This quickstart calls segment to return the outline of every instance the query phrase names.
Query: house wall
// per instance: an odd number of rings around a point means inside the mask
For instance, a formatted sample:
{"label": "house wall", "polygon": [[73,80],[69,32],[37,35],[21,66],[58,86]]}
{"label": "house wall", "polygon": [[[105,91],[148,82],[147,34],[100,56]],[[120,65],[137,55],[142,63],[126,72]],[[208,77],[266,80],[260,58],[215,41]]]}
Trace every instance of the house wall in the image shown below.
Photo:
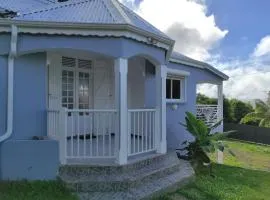
{"label": "house wall", "polygon": [[[46,51],[73,50],[79,50],[88,53],[93,53],[97,55],[104,55],[112,59],[120,57],[125,58],[131,58],[135,56],[143,56],[151,58],[155,62],[161,64],[165,64],[165,50],[131,40],[122,38],[99,38],[95,37],[63,36],[33,35],[24,35],[20,34],[18,38],[18,55],[15,60],[14,83],[14,123],[12,136],[7,141],[0,143],[0,179],[32,179],[53,179],[56,177],[59,164],[58,151],[58,142],[51,140],[38,141],[32,140],[32,136],[46,136],[47,132],[46,96],[47,92],[47,76],[48,70],[46,66]],[[0,135],[4,134],[6,130],[6,125],[7,89],[7,55],[9,51],[10,40],[10,36],[1,34],[0,37],[0,129]],[[142,90],[141,96],[145,93]],[[141,102],[140,103],[135,106],[140,106]]]}
{"label": "house wall", "polygon": [[188,66],[180,64],[172,63],[170,62],[167,66],[168,68],[175,69],[183,70],[191,73],[187,78],[186,93],[187,94],[186,98],[186,102],[178,104],[178,108],[175,110],[171,109],[173,104],[167,102],[167,136],[168,148],[174,148],[178,147],[186,140],[192,140],[192,136],[185,130],[185,128],[180,125],[179,122],[185,122],[185,112],[189,111],[196,114],[196,85],[202,82],[210,82],[221,83],[222,81],[221,79],[211,72],[203,69]]}
{"label": "house wall", "polygon": [[133,40],[125,38],[94,37],[70,36],[44,35],[28,35],[24,34],[19,36],[18,41],[18,54],[27,54],[30,52],[43,52],[48,50],[69,49],[78,50],[95,53],[101,54],[115,58],[120,58],[118,57],[126,58],[130,58],[134,56],[141,55],[151,58],[156,62],[162,64],[166,63],[165,56],[166,51],[162,49],[149,45],[137,42]]}
{"label": "house wall", "polygon": [[[47,86],[46,79],[46,53],[34,53],[36,54],[31,54],[20,56],[15,59],[14,70],[14,107],[13,134],[8,140],[0,144],[0,179],[6,180],[27,179],[55,179],[56,177],[59,162],[58,155],[58,142],[50,140],[38,141],[32,140],[32,136],[46,136],[46,90]],[[6,130],[7,102],[7,56],[0,56],[0,135],[4,134]]]}

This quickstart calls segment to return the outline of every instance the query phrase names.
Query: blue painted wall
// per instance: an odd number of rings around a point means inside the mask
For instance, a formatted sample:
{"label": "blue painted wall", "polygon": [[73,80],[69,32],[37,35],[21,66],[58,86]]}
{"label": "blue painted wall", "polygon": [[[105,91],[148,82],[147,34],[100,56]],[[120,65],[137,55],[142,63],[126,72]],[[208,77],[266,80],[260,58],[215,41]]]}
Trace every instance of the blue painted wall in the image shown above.
{"label": "blue painted wall", "polygon": [[50,50],[69,49],[80,50],[102,54],[108,56],[115,58],[120,57],[129,58],[138,55],[147,55],[152,58],[156,62],[164,64],[165,62],[165,50],[152,46],[134,41],[134,40],[123,38],[109,38],[93,37],[71,36],[60,36],[38,35],[20,35],[18,39],[18,54],[26,54],[30,52],[34,52]]}
{"label": "blue painted wall", "polygon": [[56,179],[59,163],[58,142],[51,140],[40,141],[26,140],[10,140],[0,144],[0,179],[5,180],[18,180],[22,179],[33,180],[47,180]]}
{"label": "blue painted wall", "polygon": [[0,55],[7,55],[9,53],[10,47],[10,34],[6,34],[0,33]]}
{"label": "blue painted wall", "polygon": [[192,140],[191,136],[178,122],[185,122],[185,112],[189,111],[195,114],[196,112],[196,87],[198,83],[205,82],[212,82],[221,83],[222,81],[221,79],[211,72],[206,70],[201,69],[184,65],[173,63],[169,63],[167,67],[169,68],[183,70],[191,73],[187,78],[187,87],[186,85],[187,93],[187,101],[184,103],[178,104],[178,109],[174,110],[171,108],[172,104],[167,103],[167,140],[169,148],[175,148],[182,144],[183,141],[188,140]]}
{"label": "blue painted wall", "polygon": [[7,103],[7,66],[7,57],[5,56],[0,56],[0,135],[4,134],[6,130],[6,121]]}
{"label": "blue painted wall", "polygon": [[20,57],[16,59],[15,63],[14,86],[14,131],[12,135],[13,139],[29,139],[33,136],[46,136],[46,87],[47,89],[46,80],[46,53],[37,53],[35,54],[25,55]]}

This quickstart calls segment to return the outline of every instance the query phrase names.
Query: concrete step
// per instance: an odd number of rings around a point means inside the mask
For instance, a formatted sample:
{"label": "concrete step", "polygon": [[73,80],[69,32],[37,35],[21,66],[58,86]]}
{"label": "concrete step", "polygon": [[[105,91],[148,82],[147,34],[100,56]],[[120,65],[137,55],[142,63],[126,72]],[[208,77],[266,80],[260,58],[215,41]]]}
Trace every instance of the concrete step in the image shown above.
{"label": "concrete step", "polygon": [[129,173],[126,173],[114,175],[96,175],[81,177],[60,177],[65,182],[68,187],[74,191],[79,192],[88,192],[101,191],[105,192],[112,191],[127,191],[148,181],[154,180],[176,172],[183,170],[184,166],[181,161],[177,160],[173,162],[163,163],[163,162],[158,165],[150,165],[142,169],[138,170],[138,169],[130,171]]}
{"label": "concrete step", "polygon": [[166,155],[156,154],[151,154],[153,155],[148,155],[144,157],[130,160],[128,164],[123,166],[120,166],[116,164],[103,165],[79,164],[65,165],[60,167],[59,170],[59,176],[62,177],[62,176],[67,177],[67,176],[74,177],[83,177],[102,174],[103,175],[116,175],[125,173],[129,173],[130,171],[143,169],[144,168],[150,165],[152,166],[160,163],[165,161],[166,163],[168,160],[173,158]]}
{"label": "concrete step", "polygon": [[176,190],[194,179],[194,172],[190,165],[187,165],[185,169],[176,172],[157,179],[145,182],[142,185],[135,187],[128,191],[124,192],[79,192],[78,195],[80,199],[81,200],[133,200],[150,199],[154,197],[156,197],[167,192],[172,192]]}
{"label": "concrete step", "polygon": [[75,192],[126,192],[145,184],[167,176],[176,173],[180,172],[187,171],[187,169],[192,169],[189,163],[185,161],[179,161],[175,153],[171,153],[166,155],[153,157],[143,161],[145,162],[140,161],[134,162],[126,166],[67,166],[62,168],[59,174],[60,179],[66,184],[68,188]]}

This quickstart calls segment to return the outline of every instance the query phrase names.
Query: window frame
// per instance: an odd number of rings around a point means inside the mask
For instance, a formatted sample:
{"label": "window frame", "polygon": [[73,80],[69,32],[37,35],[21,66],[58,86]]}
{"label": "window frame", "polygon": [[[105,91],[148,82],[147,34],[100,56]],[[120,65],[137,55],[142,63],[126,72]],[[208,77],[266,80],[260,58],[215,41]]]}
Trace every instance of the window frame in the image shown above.
{"label": "window frame", "polygon": [[[73,72],[73,109],[80,109],[79,94],[79,84],[80,80],[79,73],[88,73],[89,75],[89,107],[88,109],[92,108],[91,107],[91,97],[94,94],[90,95],[90,90],[92,78],[93,62],[91,59],[82,59],[77,57],[65,56],[62,55],[61,58],[65,57],[73,59],[75,59],[75,63],[74,67],[71,67],[63,66],[61,62],[61,107],[65,107],[63,105],[63,94],[62,83],[63,85],[62,79],[62,75],[63,71],[72,72]],[[81,68],[79,66],[79,60],[86,60],[92,63],[89,69]],[[69,109],[68,107],[67,109]]]}
{"label": "window frame", "polygon": [[[172,74],[168,73],[166,79],[166,102],[169,103],[185,103],[187,99],[186,93],[187,81],[187,77],[182,75],[174,74]],[[179,80],[180,82],[180,98],[173,98],[173,80]],[[167,98],[167,80],[170,80],[171,82],[170,93],[170,97],[172,98]]]}

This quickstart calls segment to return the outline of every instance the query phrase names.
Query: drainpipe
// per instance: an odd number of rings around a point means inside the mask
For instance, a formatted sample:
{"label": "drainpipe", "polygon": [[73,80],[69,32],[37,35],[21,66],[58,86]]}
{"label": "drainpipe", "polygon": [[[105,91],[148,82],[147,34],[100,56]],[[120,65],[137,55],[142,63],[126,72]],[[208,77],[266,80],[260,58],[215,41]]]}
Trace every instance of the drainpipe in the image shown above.
{"label": "drainpipe", "polygon": [[11,35],[10,50],[8,58],[8,89],[7,108],[7,129],[5,134],[1,136],[0,137],[0,142],[2,142],[9,138],[12,134],[13,130],[13,105],[14,97],[13,99],[14,81],[14,58],[16,57],[17,51],[17,28],[15,25],[11,25]]}

